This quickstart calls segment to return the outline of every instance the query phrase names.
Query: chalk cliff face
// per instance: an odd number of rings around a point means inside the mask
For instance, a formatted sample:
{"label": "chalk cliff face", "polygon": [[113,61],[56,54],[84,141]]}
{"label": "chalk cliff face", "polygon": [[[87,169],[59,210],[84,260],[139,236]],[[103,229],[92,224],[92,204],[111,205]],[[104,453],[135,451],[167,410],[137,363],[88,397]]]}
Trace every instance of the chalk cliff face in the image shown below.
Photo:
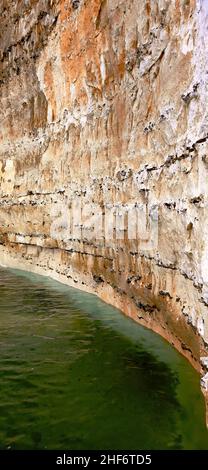
{"label": "chalk cliff face", "polygon": [[0,223],[0,263],[9,266],[15,266],[47,274],[72,285],[98,294],[101,298],[115,305],[136,320],[162,334],[190,359],[196,367],[200,368],[200,356],[205,356],[208,343],[208,226],[207,213],[208,183],[208,0],[0,0],[0,7]]}

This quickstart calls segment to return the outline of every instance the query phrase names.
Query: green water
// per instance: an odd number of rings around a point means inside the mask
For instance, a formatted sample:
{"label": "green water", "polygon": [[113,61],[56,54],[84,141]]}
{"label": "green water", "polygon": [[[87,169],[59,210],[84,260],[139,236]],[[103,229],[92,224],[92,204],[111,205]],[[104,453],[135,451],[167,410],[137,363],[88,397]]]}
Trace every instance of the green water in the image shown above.
{"label": "green water", "polygon": [[0,449],[114,449],[208,449],[208,433],[205,426],[205,408],[199,385],[199,377],[188,362],[160,337],[133,322],[118,311],[93,296],[65,286],[47,278],[12,270],[0,269],[0,346],[1,350],[0,373]]}

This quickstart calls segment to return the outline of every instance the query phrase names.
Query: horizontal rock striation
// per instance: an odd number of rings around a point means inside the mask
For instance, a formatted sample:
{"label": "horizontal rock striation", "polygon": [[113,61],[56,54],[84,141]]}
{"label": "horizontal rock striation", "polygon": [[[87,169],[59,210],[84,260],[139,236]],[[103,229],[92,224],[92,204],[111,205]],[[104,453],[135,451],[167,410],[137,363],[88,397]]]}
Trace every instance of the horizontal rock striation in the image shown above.
{"label": "horizontal rock striation", "polygon": [[97,294],[106,301],[118,307],[129,316],[164,336],[189,358],[197,369],[201,369],[200,356],[207,356],[208,336],[208,225],[207,213],[208,185],[208,49],[208,6],[206,1],[188,0],[0,0],[0,179],[0,260],[2,264],[45,273],[71,285]]}

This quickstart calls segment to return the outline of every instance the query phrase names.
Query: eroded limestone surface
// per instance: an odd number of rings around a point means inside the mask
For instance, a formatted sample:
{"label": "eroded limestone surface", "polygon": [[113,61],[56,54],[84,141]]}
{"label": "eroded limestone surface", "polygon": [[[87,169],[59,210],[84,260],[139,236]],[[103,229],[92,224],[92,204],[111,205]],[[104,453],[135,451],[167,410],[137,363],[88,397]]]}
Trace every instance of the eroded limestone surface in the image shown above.
{"label": "eroded limestone surface", "polygon": [[[203,0],[0,0],[0,175],[1,179],[0,196],[1,263],[48,274],[62,281],[97,294],[102,298],[118,307],[131,317],[163,335],[191,360],[195,367],[200,368],[200,356],[207,356],[208,334],[208,222],[207,216],[208,177],[208,1]],[[128,226],[121,227],[120,236],[93,238],[90,234],[91,228],[78,223],[75,232],[70,232],[70,211],[74,201],[81,205],[102,208],[103,216],[101,224],[107,219],[106,208],[115,206],[117,211],[137,207],[145,211],[147,225],[153,220],[157,225],[152,244],[142,239],[128,236]]]}

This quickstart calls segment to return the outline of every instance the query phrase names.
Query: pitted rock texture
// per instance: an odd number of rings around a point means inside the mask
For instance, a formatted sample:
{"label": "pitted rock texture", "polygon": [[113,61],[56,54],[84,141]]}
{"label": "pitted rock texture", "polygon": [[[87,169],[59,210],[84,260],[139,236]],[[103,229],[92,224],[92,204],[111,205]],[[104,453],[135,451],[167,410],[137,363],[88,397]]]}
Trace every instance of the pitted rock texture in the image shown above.
{"label": "pitted rock texture", "polygon": [[[202,0],[0,0],[0,175],[1,179],[0,196],[0,263],[48,274],[62,281],[97,294],[106,301],[115,305],[136,320],[160,333],[188,357],[196,367],[200,368],[200,356],[206,356],[208,341],[208,224],[207,214],[208,182],[208,2]],[[158,238],[148,249],[137,239],[102,238],[98,240],[89,237],[89,231],[78,228],[77,235],[70,236],[66,212],[62,218],[62,231],[51,230],[63,207],[68,209],[75,200],[105,208],[114,204],[117,208],[144,207],[150,219],[156,208],[158,212]]]}

